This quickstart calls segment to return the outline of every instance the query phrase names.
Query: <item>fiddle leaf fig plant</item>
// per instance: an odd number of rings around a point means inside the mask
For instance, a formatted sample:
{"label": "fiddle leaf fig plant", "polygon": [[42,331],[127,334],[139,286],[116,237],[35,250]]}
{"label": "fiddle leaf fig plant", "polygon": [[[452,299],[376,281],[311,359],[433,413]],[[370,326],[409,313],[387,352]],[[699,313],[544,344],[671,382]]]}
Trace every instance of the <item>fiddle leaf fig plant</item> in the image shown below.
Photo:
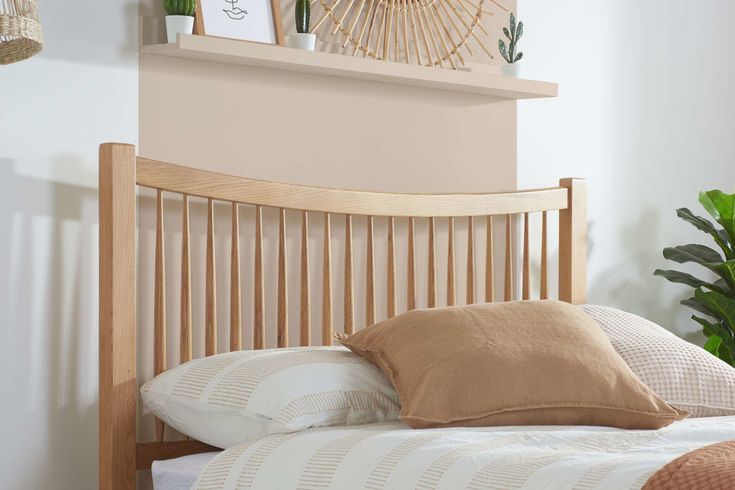
{"label": "fiddle leaf fig plant", "polygon": [[502,56],[509,65],[520,61],[523,57],[523,52],[516,52],[517,44],[523,33],[523,22],[516,23],[515,15],[511,12],[510,17],[510,23],[509,28],[504,26],[503,32],[509,41],[508,47],[503,39],[499,39],[498,44],[499,50]]}
{"label": "fiddle leaf fig plant", "polygon": [[672,282],[686,285],[694,289],[693,296],[680,302],[700,314],[691,316],[702,328],[707,340],[704,347],[711,353],[731,365],[735,367],[735,194],[728,194],[718,190],[700,192],[699,202],[716,223],[696,215],[687,208],[677,209],[677,216],[710,236],[719,250],[700,244],[691,244],[665,248],[662,253],[666,259],[682,264],[687,263],[694,263],[709,271],[711,279],[701,279],[685,272],[674,270],[656,270],[654,274],[663,277]]}
{"label": "fiddle leaf fig plant", "polygon": [[309,33],[310,25],[310,0],[296,0],[295,7],[295,17],[296,29],[298,33]]}
{"label": "fiddle leaf fig plant", "polygon": [[194,16],[196,11],[196,0],[164,0],[164,8],[168,15]]}

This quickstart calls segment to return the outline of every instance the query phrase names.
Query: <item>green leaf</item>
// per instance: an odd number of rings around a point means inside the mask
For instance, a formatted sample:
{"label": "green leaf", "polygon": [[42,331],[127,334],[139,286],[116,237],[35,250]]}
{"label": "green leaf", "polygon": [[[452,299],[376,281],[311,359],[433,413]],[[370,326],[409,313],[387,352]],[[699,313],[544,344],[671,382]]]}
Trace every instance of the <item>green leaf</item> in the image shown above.
{"label": "green leaf", "polygon": [[723,342],[722,338],[714,334],[709,336],[703,347],[707,351],[716,356],[719,357],[718,353],[721,346]]}
{"label": "green leaf", "polygon": [[700,313],[710,316],[716,317],[716,314],[708,308],[708,307],[705,303],[698,300],[694,297],[691,297],[680,301],[680,305],[686,306]]}
{"label": "green leaf", "polygon": [[715,312],[718,319],[722,320],[727,328],[731,331],[735,329],[735,298],[729,297],[718,292],[714,291],[705,291],[700,288],[695,291],[695,299],[702,301],[711,311]]}
{"label": "green leaf", "polygon": [[164,0],[164,9],[168,15],[176,15],[193,16],[196,11],[196,4],[195,0]]}
{"label": "green leaf", "polygon": [[519,22],[517,26],[516,32],[516,36],[515,40],[516,42],[520,39],[523,34],[523,31],[524,27],[523,22]]}
{"label": "green leaf", "polygon": [[513,41],[513,39],[510,34],[510,33],[506,27],[503,27],[503,32],[510,41]]}
{"label": "green leaf", "polygon": [[523,57],[523,53],[521,52],[519,52],[516,56],[514,60],[514,63],[520,61]]}
{"label": "green leaf", "polygon": [[694,262],[701,265],[722,262],[723,258],[718,252],[704,245],[696,244],[690,244],[673,247],[668,247],[664,249],[663,254],[666,259],[674,261],[678,263],[683,263]]}
{"label": "green leaf", "polygon": [[[727,290],[728,286],[726,282],[722,279],[718,279],[718,280],[714,282],[714,285],[720,288],[720,289]],[[731,291],[727,294],[731,294],[735,295],[735,291]]]}
{"label": "green leaf", "polygon": [[504,41],[502,39],[498,41],[499,50],[501,54],[506,61],[506,62],[511,63],[511,61],[508,55],[507,48]]}
{"label": "green leaf", "polygon": [[720,336],[714,334],[709,336],[703,348],[715,356],[732,366],[734,364],[733,351],[726,346]]}
{"label": "green leaf", "polygon": [[719,224],[723,226],[729,237],[731,242],[735,244],[735,194],[727,194],[717,190],[699,192],[699,201],[702,205]]}
{"label": "green leaf", "polygon": [[696,316],[692,316],[692,319],[698,322],[703,328],[703,329],[708,336],[715,335],[719,336],[722,340],[722,344],[732,351],[735,351],[735,341],[730,332],[719,323],[712,323],[705,319]]}
{"label": "green leaf", "polygon": [[703,266],[709,269],[720,276],[725,282],[727,287],[718,286],[722,289],[723,294],[732,294],[735,290],[735,259],[724,261],[718,252],[706,246],[697,244],[690,244],[676,247],[668,247],[663,250],[663,256],[668,259],[678,263],[686,263],[693,262]]}
{"label": "green leaf", "polygon": [[671,282],[687,285],[695,289],[701,287],[707,288],[711,290],[715,290],[724,294],[729,294],[729,292],[719,286],[697,278],[696,277],[684,272],[673,270],[665,270],[657,269],[654,273],[654,275],[663,277]]}
{"label": "green leaf", "polygon": [[[703,264],[712,270],[722,277],[732,291],[735,291],[735,260],[730,260],[730,261],[715,263]],[[725,291],[724,294],[732,294],[732,292]]]}
{"label": "green leaf", "polygon": [[308,33],[310,25],[310,0],[296,0],[295,5],[295,17],[296,29],[298,33]]}
{"label": "green leaf", "polygon": [[515,37],[516,31],[516,19],[514,14],[512,12],[510,15],[510,31],[513,37]]}
{"label": "green leaf", "polygon": [[718,357],[731,366],[735,365],[735,359],[733,356],[735,351],[731,349],[723,342],[720,346],[718,353]]}
{"label": "green leaf", "polygon": [[704,334],[708,337],[716,335],[717,326],[709,321],[700,317],[694,315],[690,318],[699,323],[702,327]]}
{"label": "green leaf", "polygon": [[730,245],[728,245],[728,238],[726,232],[718,229],[708,220],[694,214],[687,208],[681,208],[677,210],[677,216],[693,225],[699,230],[711,235],[715,241],[725,254],[726,258],[730,259],[735,258],[735,253]]}

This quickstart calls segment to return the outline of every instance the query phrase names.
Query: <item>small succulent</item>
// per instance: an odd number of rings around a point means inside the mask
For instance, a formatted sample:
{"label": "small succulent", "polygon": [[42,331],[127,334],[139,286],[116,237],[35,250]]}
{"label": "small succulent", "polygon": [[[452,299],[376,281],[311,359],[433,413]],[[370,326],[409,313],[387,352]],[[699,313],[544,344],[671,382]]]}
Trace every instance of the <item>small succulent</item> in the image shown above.
{"label": "small succulent", "polygon": [[295,5],[295,16],[296,28],[298,33],[309,33],[310,23],[310,0],[296,0]]}
{"label": "small succulent", "polygon": [[196,0],[164,0],[164,7],[168,15],[194,16],[196,11]]}
{"label": "small succulent", "polygon": [[507,63],[512,64],[521,60],[523,56],[522,52],[516,52],[517,44],[523,33],[523,22],[518,22],[516,26],[516,16],[512,12],[510,15],[510,24],[509,28],[504,27],[503,32],[510,42],[508,47],[503,39],[499,39],[498,44],[500,53],[506,61]]}

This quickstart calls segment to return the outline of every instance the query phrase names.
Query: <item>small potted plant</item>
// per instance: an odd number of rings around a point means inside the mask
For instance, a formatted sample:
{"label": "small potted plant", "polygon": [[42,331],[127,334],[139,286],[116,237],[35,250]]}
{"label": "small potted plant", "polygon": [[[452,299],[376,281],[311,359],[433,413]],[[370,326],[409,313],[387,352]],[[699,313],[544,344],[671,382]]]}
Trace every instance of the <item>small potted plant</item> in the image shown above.
{"label": "small potted plant", "polygon": [[505,27],[502,29],[509,42],[508,47],[503,39],[499,39],[498,44],[500,53],[507,63],[503,68],[503,74],[510,76],[518,76],[519,66],[517,63],[523,58],[523,52],[517,52],[517,44],[523,33],[523,22],[516,23],[515,15],[511,12],[510,17],[510,23],[509,28]]}
{"label": "small potted plant", "polygon": [[164,7],[167,13],[166,20],[167,41],[174,44],[177,40],[177,34],[192,34],[194,23],[194,17],[196,9],[196,0],[164,0]]}
{"label": "small potted plant", "polygon": [[294,48],[314,51],[316,43],[316,35],[309,32],[310,26],[310,0],[296,0],[295,5],[295,20],[297,33],[288,36],[288,46]]}

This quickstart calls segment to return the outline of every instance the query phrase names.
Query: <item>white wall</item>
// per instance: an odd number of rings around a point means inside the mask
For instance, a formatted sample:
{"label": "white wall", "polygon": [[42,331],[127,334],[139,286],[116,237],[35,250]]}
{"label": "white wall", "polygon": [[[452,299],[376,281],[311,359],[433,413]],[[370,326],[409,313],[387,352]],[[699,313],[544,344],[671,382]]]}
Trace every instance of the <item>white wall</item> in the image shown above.
{"label": "white wall", "polygon": [[97,144],[110,140],[137,142],[137,1],[118,0],[101,2],[41,0],[39,6],[46,38],[45,51],[36,58],[0,68],[0,230],[0,392],[0,471],[5,489],[91,489],[97,487],[97,455],[98,365],[97,336]]}
{"label": "white wall", "polygon": [[696,3],[666,0],[522,1],[520,15],[526,26],[523,42],[525,75],[560,82],[560,96],[557,100],[519,102],[518,123],[519,188],[542,185],[561,176],[587,177],[590,188],[589,210],[591,245],[589,257],[589,302],[613,305],[647,316],[673,331],[694,340],[700,340],[687,309],[677,304],[688,290],[651,275],[655,267],[666,265],[660,253],[664,246],[707,240],[705,236],[674,216],[676,207],[686,206],[699,211],[696,199],[700,189],[720,188],[732,192],[735,187],[735,136],[735,62],[735,35],[730,21],[735,15],[735,3],[729,0],[713,0]]}

